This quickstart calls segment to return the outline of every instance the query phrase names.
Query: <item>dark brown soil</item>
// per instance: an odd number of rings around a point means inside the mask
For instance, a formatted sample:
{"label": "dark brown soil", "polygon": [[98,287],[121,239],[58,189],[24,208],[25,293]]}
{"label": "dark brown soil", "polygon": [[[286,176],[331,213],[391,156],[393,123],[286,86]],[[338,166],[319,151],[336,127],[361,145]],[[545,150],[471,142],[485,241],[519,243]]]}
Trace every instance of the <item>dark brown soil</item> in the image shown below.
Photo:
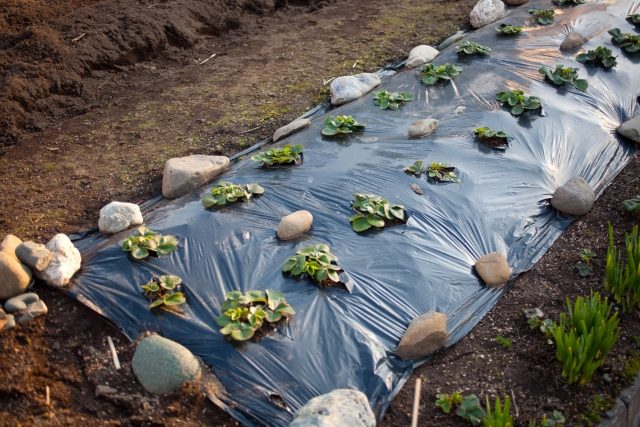
{"label": "dark brown soil", "polygon": [[[232,154],[268,136],[278,127],[327,96],[326,79],[358,70],[372,71],[387,62],[402,58],[417,43],[435,44],[467,23],[468,12],[476,0],[269,1],[139,0],[4,0],[0,6],[0,148],[0,232],[43,241],[56,232],[70,233],[95,226],[99,207],[112,200],[141,202],[158,193],[165,159],[188,154]],[[636,220],[620,211],[621,199],[637,194],[636,180],[640,164],[636,159],[598,202],[593,212],[573,224],[535,268],[515,281],[498,304],[471,334],[418,371],[393,403],[382,425],[408,425],[415,376],[424,377],[420,425],[459,425],[455,416],[444,416],[433,408],[435,393],[459,390],[483,396],[515,392],[519,424],[558,407],[572,420],[568,425],[580,425],[579,416],[591,412],[593,395],[612,395],[627,383],[624,360],[637,351],[633,337],[640,334],[636,319],[623,315],[622,336],[593,385],[569,388],[561,380],[553,349],[540,335],[528,329],[521,309],[537,306],[554,318],[563,307],[565,296],[583,295],[602,286],[603,255],[606,249],[606,221],[613,221],[619,238]],[[36,288],[51,310],[45,318],[0,335],[0,425],[237,425],[193,388],[159,399],[144,392],[135,381],[129,368],[133,347],[111,325],[84,306],[50,289]],[[581,280],[573,267],[583,246],[596,251],[593,276]],[[124,368],[115,371],[105,337],[113,337]],[[498,333],[515,341],[512,350],[506,350],[493,341]],[[117,393],[95,397],[96,385],[110,385]],[[45,405],[45,386],[51,389],[51,405]],[[612,383],[604,383],[602,372],[610,374]],[[215,52],[217,56],[200,65]]]}

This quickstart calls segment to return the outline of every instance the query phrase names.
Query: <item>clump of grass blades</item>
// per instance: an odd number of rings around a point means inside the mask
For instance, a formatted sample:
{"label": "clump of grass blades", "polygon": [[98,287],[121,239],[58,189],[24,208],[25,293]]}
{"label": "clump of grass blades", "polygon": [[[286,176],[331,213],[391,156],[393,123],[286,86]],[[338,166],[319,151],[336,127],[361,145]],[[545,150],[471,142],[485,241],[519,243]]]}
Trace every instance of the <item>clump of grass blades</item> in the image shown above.
{"label": "clump of grass blades", "polygon": [[567,312],[561,314],[560,322],[553,325],[551,331],[556,347],[556,356],[562,365],[562,376],[571,384],[578,382],[582,385],[590,382],[595,372],[602,364],[606,356],[617,340],[618,336],[619,323],[618,312],[611,314],[612,307],[607,298],[601,299],[600,293],[596,293],[587,298],[578,297],[573,304],[567,298]]}
{"label": "clump of grass blades", "polygon": [[638,235],[638,225],[634,226],[630,233],[625,233],[625,243],[626,259],[623,259],[622,255],[615,244],[613,236],[613,227],[609,223],[609,246],[606,259],[605,278],[605,289],[610,292],[617,304],[619,304],[624,313],[629,313],[635,308],[640,306],[640,239]]}

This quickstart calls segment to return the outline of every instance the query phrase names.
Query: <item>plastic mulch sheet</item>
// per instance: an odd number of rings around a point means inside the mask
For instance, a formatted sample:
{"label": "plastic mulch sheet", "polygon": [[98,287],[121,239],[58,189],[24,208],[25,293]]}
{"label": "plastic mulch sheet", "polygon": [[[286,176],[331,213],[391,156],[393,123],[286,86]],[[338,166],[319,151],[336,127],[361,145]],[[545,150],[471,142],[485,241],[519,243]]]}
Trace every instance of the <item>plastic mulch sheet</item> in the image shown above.
{"label": "plastic mulch sheet", "polygon": [[[394,350],[412,318],[431,310],[448,314],[449,346],[457,342],[490,310],[502,293],[484,286],[472,270],[476,258],[496,250],[507,254],[513,277],[531,268],[573,219],[550,208],[549,200],[555,189],[576,175],[585,178],[599,195],[629,160],[635,148],[615,135],[615,128],[638,112],[637,97],[640,93],[640,61],[612,44],[607,29],[635,30],[624,18],[634,5],[631,1],[599,1],[570,8],[557,8],[555,25],[537,25],[527,12],[530,7],[554,8],[548,1],[530,2],[499,21],[525,25],[518,37],[498,37],[494,23],[464,37],[492,48],[491,56],[462,59],[455,54],[455,44],[443,50],[433,63],[456,63],[465,69],[452,85],[423,86],[416,70],[403,70],[385,80],[377,90],[410,91],[416,98],[396,111],[380,110],[372,103],[375,91],[328,114],[350,114],[367,127],[363,133],[341,138],[324,138],[320,133],[326,113],[315,114],[310,127],[277,144],[304,144],[304,162],[301,166],[264,170],[248,158],[239,161],[219,179],[239,183],[259,183],[267,190],[262,196],[217,210],[205,210],[200,201],[211,185],[179,199],[155,201],[146,212],[146,226],[157,232],[179,236],[179,250],[167,256],[135,262],[117,244],[132,231],[107,238],[92,234],[76,242],[83,253],[83,266],[68,291],[116,324],[132,340],[145,331],[155,331],[186,346],[210,366],[224,388],[219,404],[244,424],[286,426],[296,409],[314,397],[340,387],[363,390],[379,418],[416,366],[426,360],[407,361],[394,357]],[[283,291],[297,315],[258,342],[235,345],[225,340],[215,322],[226,292],[269,288]],[[281,274],[282,263],[299,249],[316,242],[328,243],[351,279],[352,292],[334,288],[322,289],[308,281],[293,279]],[[354,233],[348,221],[355,192],[374,193],[405,206],[409,218],[406,224],[363,234]],[[139,287],[153,275],[174,274],[183,278],[187,296],[184,316],[151,312]],[[618,57],[618,66],[608,71],[575,62],[575,54],[560,53],[558,47],[571,29],[591,37],[584,47],[609,46]],[[416,160],[445,162],[458,168],[461,183],[433,185],[402,170]],[[519,88],[542,99],[543,113],[514,117],[495,100],[496,92]],[[314,215],[312,230],[294,241],[278,241],[274,231],[282,216],[304,208]],[[547,83],[537,71],[542,64],[553,67],[558,63],[577,68],[590,85],[586,92]],[[472,130],[480,125],[506,131],[513,138],[507,150],[486,149],[473,138]],[[441,121],[436,133],[421,139],[408,139],[407,128],[414,120],[431,117]],[[426,193],[418,196],[409,187],[414,182]]]}

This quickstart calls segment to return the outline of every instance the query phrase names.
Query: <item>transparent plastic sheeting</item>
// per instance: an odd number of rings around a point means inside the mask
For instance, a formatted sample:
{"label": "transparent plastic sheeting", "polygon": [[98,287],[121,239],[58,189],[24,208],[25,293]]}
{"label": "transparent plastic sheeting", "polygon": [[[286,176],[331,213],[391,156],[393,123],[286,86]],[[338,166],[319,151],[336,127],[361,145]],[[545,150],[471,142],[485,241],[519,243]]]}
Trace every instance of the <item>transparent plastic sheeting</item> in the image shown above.
{"label": "transparent plastic sheeting", "polygon": [[[276,145],[304,143],[304,164],[297,167],[264,170],[248,158],[239,161],[219,179],[240,183],[260,183],[266,190],[262,196],[217,210],[205,210],[200,201],[212,185],[179,199],[154,203],[146,216],[146,226],[157,232],[179,236],[179,249],[171,255],[135,262],[117,244],[132,231],[105,238],[93,234],[77,242],[83,253],[83,265],[69,292],[120,327],[131,340],[145,331],[155,331],[186,346],[209,365],[223,386],[218,404],[245,425],[288,425],[295,411],[312,398],[340,387],[364,391],[379,419],[414,368],[426,360],[404,361],[394,356],[394,350],[412,318],[431,310],[448,314],[449,347],[469,332],[498,300],[502,291],[485,288],[472,269],[479,256],[495,251],[506,252],[513,277],[531,268],[573,219],[550,208],[549,200],[555,189],[576,175],[585,178],[599,195],[631,158],[634,147],[616,136],[615,128],[637,113],[640,88],[639,57],[630,57],[613,45],[606,30],[615,27],[634,33],[625,17],[634,4],[628,1],[596,2],[571,8],[556,8],[555,25],[538,26],[527,13],[529,7],[553,8],[549,1],[531,2],[510,12],[503,21],[525,26],[518,37],[499,37],[491,24],[464,37],[492,48],[491,56],[460,59],[454,45],[443,50],[433,63],[457,63],[465,69],[453,84],[431,87],[422,85],[416,70],[401,70],[375,90],[410,91],[416,98],[396,111],[380,110],[373,103],[374,92],[330,112],[334,114],[350,114],[367,127],[363,134],[331,139],[320,136],[325,114],[317,114],[309,127]],[[235,345],[225,340],[216,323],[226,292],[269,288],[282,290],[297,315],[260,341]],[[281,265],[297,250],[316,242],[328,243],[353,283],[353,293],[338,289],[321,289],[307,280],[290,279],[281,273]],[[348,224],[355,192],[375,193],[405,206],[409,218],[406,224],[357,235]],[[184,316],[150,312],[139,287],[155,274],[176,274],[184,279],[187,297]],[[576,63],[574,54],[560,53],[559,46],[570,29],[591,37],[584,47],[609,46],[618,57],[618,66],[609,71]],[[403,168],[416,160],[444,162],[457,167],[462,183],[434,185],[404,173]],[[496,92],[519,88],[542,99],[543,114],[514,117],[494,100]],[[545,83],[537,69],[542,65],[553,67],[558,63],[577,68],[590,84],[586,93]],[[278,241],[274,231],[283,215],[305,208],[315,217],[311,231],[294,241]],[[506,151],[484,148],[473,139],[472,130],[481,125],[505,131],[514,138]],[[433,136],[408,140],[407,129],[414,120],[431,117],[441,121]],[[409,188],[415,182],[426,192],[419,196]]]}

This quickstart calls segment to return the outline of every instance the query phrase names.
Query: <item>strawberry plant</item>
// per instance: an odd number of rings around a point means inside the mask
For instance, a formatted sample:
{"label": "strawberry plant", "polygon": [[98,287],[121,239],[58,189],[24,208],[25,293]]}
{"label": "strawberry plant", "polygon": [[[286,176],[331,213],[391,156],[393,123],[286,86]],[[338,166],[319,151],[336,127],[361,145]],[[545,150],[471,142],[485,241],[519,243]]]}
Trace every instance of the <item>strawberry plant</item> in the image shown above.
{"label": "strawberry plant", "polygon": [[503,131],[496,131],[491,129],[487,127],[480,127],[473,130],[473,132],[475,137],[479,140],[486,146],[492,148],[505,148],[508,144],[508,140],[509,136]]}
{"label": "strawberry plant", "polygon": [[640,27],[640,14],[632,14],[626,17],[627,21],[636,26],[636,27]]}
{"label": "strawberry plant", "polygon": [[374,102],[376,106],[383,110],[385,109],[398,110],[401,104],[405,102],[413,101],[413,95],[407,92],[391,92],[384,90],[376,92],[374,98]]}
{"label": "strawberry plant", "polygon": [[637,195],[636,197],[629,199],[623,201],[623,207],[626,211],[634,213],[640,213],[640,196]]}
{"label": "strawberry plant", "polygon": [[515,26],[510,24],[504,23],[503,23],[496,27],[496,31],[499,35],[506,36],[511,36],[520,34],[522,30],[522,26]]}
{"label": "strawberry plant", "polygon": [[493,410],[490,405],[488,395],[486,398],[486,415],[482,422],[484,427],[513,427],[514,423],[510,413],[511,401],[508,395],[507,397],[506,395],[503,406],[499,397],[496,398]]}
{"label": "strawberry plant", "polygon": [[512,115],[517,116],[522,114],[527,110],[539,110],[541,107],[541,102],[539,98],[534,96],[526,96],[522,90],[513,90],[509,91],[504,91],[496,94],[496,99],[504,104],[502,105],[509,107]]}
{"label": "strawberry plant", "polygon": [[586,0],[552,0],[554,4],[561,6],[570,6],[584,4],[586,3]]}
{"label": "strawberry plant", "polygon": [[364,131],[365,125],[359,123],[350,115],[342,115],[334,117],[332,116],[327,117],[324,122],[324,126],[321,133],[326,136],[332,136],[344,134],[349,134],[355,132],[359,132]]}
{"label": "strawberry plant", "polygon": [[244,294],[239,291],[228,292],[225,296],[225,300],[221,307],[221,316],[217,318],[217,324],[221,327],[220,332],[231,340],[240,341],[245,341],[255,336],[259,332],[265,333],[262,329],[274,326],[278,322],[289,318],[296,313],[291,306],[287,303],[284,294],[276,290],[267,289],[266,291],[258,290],[253,290]]}
{"label": "strawberry plant", "polygon": [[427,168],[426,172],[428,180],[436,183],[443,182],[461,182],[455,173],[456,168],[452,166],[448,166],[443,163],[437,162],[432,162],[430,166]]}
{"label": "strawberry plant", "polygon": [[438,66],[430,63],[424,65],[420,70],[421,78],[422,82],[427,85],[434,85],[440,82],[447,82],[459,75],[463,71],[462,67],[449,63]]}
{"label": "strawberry plant", "polygon": [[456,47],[456,51],[458,55],[489,55],[492,50],[488,47],[479,44],[471,41],[465,41]]}
{"label": "strawberry plant", "polygon": [[548,9],[531,9],[527,12],[532,15],[536,22],[542,25],[548,25],[553,23],[555,14],[554,10]]}
{"label": "strawberry plant", "polygon": [[597,66],[600,66],[604,68],[611,68],[617,65],[616,57],[612,55],[612,51],[604,46],[599,46],[594,50],[589,50],[585,53],[580,54],[576,56],[576,60],[582,63],[592,63]]}
{"label": "strawberry plant", "polygon": [[318,244],[301,249],[298,251],[283,264],[282,271],[292,276],[303,277],[308,277],[320,285],[327,286],[336,285],[340,284],[340,274],[343,270],[337,265],[338,258],[330,252],[329,246],[325,244]]}
{"label": "strawberry plant", "polygon": [[141,285],[144,295],[151,301],[149,308],[153,308],[160,307],[172,310],[174,310],[180,305],[186,302],[186,298],[184,294],[181,290],[182,279],[180,277],[173,275],[163,275],[158,277],[154,277],[144,285]]}
{"label": "strawberry plant", "polygon": [[485,411],[481,408],[480,402],[478,398],[474,393],[463,398],[456,411],[456,415],[464,419],[469,422],[473,425],[479,425],[485,417],[486,415]]}
{"label": "strawberry plant", "polygon": [[174,251],[177,247],[177,237],[170,235],[163,236],[141,225],[137,230],[135,234],[121,241],[120,244],[122,250],[130,253],[131,256],[136,259],[143,259],[147,257],[152,253],[158,256],[166,255]]}
{"label": "strawberry plant", "polygon": [[577,264],[578,273],[581,277],[585,277],[589,276],[592,272],[592,267],[591,269],[590,260],[596,255],[589,249],[582,249],[579,254],[581,259]]}
{"label": "strawberry plant", "polygon": [[540,74],[544,75],[547,81],[551,82],[553,84],[558,86],[566,84],[571,84],[579,90],[584,91],[588,88],[588,82],[584,79],[580,79],[576,68],[568,67],[558,64],[553,70],[545,66],[543,66],[538,70]]}
{"label": "strawberry plant", "polygon": [[577,297],[573,304],[567,298],[567,312],[561,314],[560,322],[554,325],[551,331],[556,347],[556,356],[562,365],[562,376],[571,384],[578,382],[583,385],[589,382],[595,372],[602,364],[606,356],[617,340],[618,336],[619,323],[618,312],[612,313],[613,305],[608,302],[607,298],[601,299],[600,294],[596,293],[587,298]]}
{"label": "strawberry plant", "polygon": [[261,153],[259,153],[251,157],[251,160],[261,162],[263,166],[268,167],[276,165],[298,165],[302,163],[302,154],[305,147],[299,143],[294,145],[286,145],[281,148],[273,148]]}
{"label": "strawberry plant", "polygon": [[403,206],[400,205],[390,204],[388,200],[376,195],[368,194],[356,193],[352,206],[357,213],[350,217],[349,220],[354,231],[361,232],[368,230],[372,227],[379,228],[383,228],[391,222],[400,221],[405,222],[406,214]]}
{"label": "strawberry plant", "polygon": [[423,161],[421,160],[417,160],[419,161],[416,161],[411,165],[404,168],[405,173],[416,175],[414,176],[419,177],[426,172],[426,170],[423,165]]}
{"label": "strawberry plant", "polygon": [[260,195],[264,193],[264,188],[257,184],[248,184],[240,185],[222,181],[211,189],[210,194],[206,196],[202,199],[202,203],[205,208],[209,208],[214,206],[221,207],[235,202],[240,200],[247,201],[255,195]]}
{"label": "strawberry plant", "polygon": [[457,407],[462,401],[463,397],[460,392],[455,392],[451,394],[447,394],[441,393],[436,395],[436,399],[435,406],[441,409],[445,414],[449,414],[453,408]]}
{"label": "strawberry plant", "polygon": [[620,29],[615,28],[608,31],[612,38],[613,43],[617,45],[624,50],[629,53],[635,53],[640,51],[640,35],[635,35],[631,33],[622,33]]}

